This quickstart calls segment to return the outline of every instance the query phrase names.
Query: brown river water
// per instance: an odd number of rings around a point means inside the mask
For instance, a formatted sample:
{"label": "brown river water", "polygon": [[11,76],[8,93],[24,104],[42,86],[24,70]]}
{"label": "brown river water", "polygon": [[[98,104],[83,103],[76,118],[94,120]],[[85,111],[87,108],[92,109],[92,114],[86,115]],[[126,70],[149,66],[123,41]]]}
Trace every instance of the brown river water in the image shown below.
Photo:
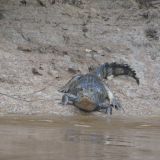
{"label": "brown river water", "polygon": [[108,159],[117,160],[136,160],[134,159],[156,160],[160,160],[160,117],[136,117],[114,116],[108,116],[102,117],[90,114],[85,114],[87,115],[75,116],[42,115],[21,116],[19,115],[10,115],[0,116],[0,160],[63,160],[100,160]]}

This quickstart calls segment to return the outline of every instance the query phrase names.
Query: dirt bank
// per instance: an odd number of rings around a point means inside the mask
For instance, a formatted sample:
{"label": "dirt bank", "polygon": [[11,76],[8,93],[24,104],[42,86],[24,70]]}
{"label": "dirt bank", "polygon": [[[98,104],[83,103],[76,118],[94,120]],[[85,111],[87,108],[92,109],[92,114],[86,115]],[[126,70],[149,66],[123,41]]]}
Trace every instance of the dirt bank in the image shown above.
{"label": "dirt bank", "polygon": [[[70,78],[79,73],[86,74],[92,69],[103,63],[108,62],[126,63],[136,70],[137,76],[141,79],[139,87],[134,80],[125,76],[114,77],[106,82],[127,113],[135,115],[153,115],[160,114],[160,43],[159,39],[160,33],[160,11],[158,2],[153,6],[141,6],[132,0],[123,0],[119,1],[107,0],[86,0],[69,3],[58,1],[46,1],[26,0],[24,4],[18,0],[13,1],[9,0],[1,0],[0,9],[0,94],[0,114],[11,113],[34,114],[40,114],[53,113],[66,115],[79,114],[84,113],[71,105],[63,106],[58,104],[63,94],[58,92],[57,89],[63,86]],[[123,112],[114,110],[113,114],[123,114]],[[105,115],[104,113],[94,112],[89,114]],[[86,48],[92,51],[86,53]]]}

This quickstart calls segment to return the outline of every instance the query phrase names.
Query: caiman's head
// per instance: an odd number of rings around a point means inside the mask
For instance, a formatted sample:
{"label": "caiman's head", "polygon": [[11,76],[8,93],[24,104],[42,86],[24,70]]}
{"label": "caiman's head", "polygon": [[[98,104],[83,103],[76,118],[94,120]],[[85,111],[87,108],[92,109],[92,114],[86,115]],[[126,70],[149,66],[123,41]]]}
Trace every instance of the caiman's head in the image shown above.
{"label": "caiman's head", "polygon": [[79,108],[84,110],[87,111],[91,111],[95,109],[96,105],[98,102],[95,101],[98,99],[96,92],[91,89],[92,88],[87,89],[83,88],[79,88],[77,92],[78,101],[77,104]]}

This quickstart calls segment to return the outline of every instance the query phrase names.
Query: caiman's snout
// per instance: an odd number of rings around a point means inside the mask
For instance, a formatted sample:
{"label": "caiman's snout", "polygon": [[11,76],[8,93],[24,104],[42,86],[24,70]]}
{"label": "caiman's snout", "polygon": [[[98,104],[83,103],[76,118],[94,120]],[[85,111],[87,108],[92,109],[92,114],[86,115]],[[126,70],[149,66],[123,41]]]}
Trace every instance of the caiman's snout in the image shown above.
{"label": "caiman's snout", "polygon": [[83,96],[89,96],[89,94],[87,93],[82,93]]}
{"label": "caiman's snout", "polygon": [[84,93],[83,96],[81,94],[81,98],[78,102],[78,107],[83,110],[88,111],[89,111],[89,112],[94,110],[95,107],[94,102],[91,101],[91,97],[86,93]]}
{"label": "caiman's snout", "polygon": [[81,96],[83,99],[87,99],[90,100],[91,99],[91,95],[85,92],[84,93],[83,92]]}

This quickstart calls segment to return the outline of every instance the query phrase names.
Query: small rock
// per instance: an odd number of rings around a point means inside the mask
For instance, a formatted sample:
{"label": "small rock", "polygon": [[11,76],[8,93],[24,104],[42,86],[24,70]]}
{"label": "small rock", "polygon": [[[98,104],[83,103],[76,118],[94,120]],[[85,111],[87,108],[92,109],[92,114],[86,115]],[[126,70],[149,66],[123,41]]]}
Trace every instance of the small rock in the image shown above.
{"label": "small rock", "polygon": [[102,53],[101,56],[105,56],[105,53]]}
{"label": "small rock", "polygon": [[50,21],[46,21],[46,24],[51,24],[51,22]]}
{"label": "small rock", "polygon": [[102,50],[98,50],[97,52],[99,55],[104,56],[105,54],[106,53]]}
{"label": "small rock", "polygon": [[49,75],[53,75],[50,69],[48,72]]}
{"label": "small rock", "polygon": [[104,47],[106,46],[102,47],[104,50],[111,53],[112,51],[110,47]]}
{"label": "small rock", "polygon": [[25,7],[27,3],[26,0],[21,0],[23,1],[20,1],[23,6],[24,3]]}
{"label": "small rock", "polygon": [[123,53],[123,50],[121,49],[118,51],[121,53]]}
{"label": "small rock", "polygon": [[42,64],[40,64],[39,68],[40,70],[44,70],[42,66]]}
{"label": "small rock", "polygon": [[93,50],[87,49],[84,50],[89,53],[90,52]]}
{"label": "small rock", "polygon": [[155,29],[151,29],[149,28],[145,30],[145,33],[147,37],[152,38],[156,40],[158,40],[159,39],[158,34],[158,33]]}
{"label": "small rock", "polygon": [[69,54],[65,51],[63,51],[63,55],[67,55]]}
{"label": "small rock", "polygon": [[44,49],[40,47],[38,50],[40,53],[45,53],[45,49]]}
{"label": "small rock", "polygon": [[51,4],[55,4],[55,0],[51,0]]}
{"label": "small rock", "polygon": [[0,82],[5,82],[5,79],[4,78],[0,78]]}
{"label": "small rock", "polygon": [[88,30],[86,26],[83,26],[82,29],[83,32],[87,32]]}
{"label": "small rock", "polygon": [[67,30],[69,29],[65,28],[62,27],[63,30]]}
{"label": "small rock", "polygon": [[77,70],[71,67],[69,67],[68,70],[70,73],[75,74],[77,73]]}
{"label": "small rock", "polygon": [[94,58],[96,58],[100,56],[98,54],[94,54],[93,57]]}
{"label": "small rock", "polygon": [[105,18],[106,19],[103,21],[108,21],[109,19],[110,18]]}
{"label": "small rock", "polygon": [[88,53],[84,56],[91,58],[92,58],[92,54]]}
{"label": "small rock", "polygon": [[17,47],[17,49],[25,52],[29,52],[32,51],[31,47],[22,46],[18,46],[20,47]]}
{"label": "small rock", "polygon": [[56,78],[60,78],[58,74],[55,75]]}
{"label": "small rock", "polygon": [[152,60],[156,60],[156,57],[151,57]]}
{"label": "small rock", "polygon": [[111,79],[115,76],[113,75],[107,77],[108,80],[113,80]]}
{"label": "small rock", "polygon": [[36,70],[38,69],[32,68],[32,72],[34,75],[38,75],[42,76],[42,74],[41,74]]}
{"label": "small rock", "polygon": [[106,51],[108,52],[112,52],[111,49],[112,48],[106,47]]}
{"label": "small rock", "polygon": [[98,55],[99,54],[102,54],[103,52],[103,50],[97,50]]}
{"label": "small rock", "polygon": [[97,52],[97,50],[98,50],[96,46],[92,46],[91,50],[92,48],[92,50]]}

